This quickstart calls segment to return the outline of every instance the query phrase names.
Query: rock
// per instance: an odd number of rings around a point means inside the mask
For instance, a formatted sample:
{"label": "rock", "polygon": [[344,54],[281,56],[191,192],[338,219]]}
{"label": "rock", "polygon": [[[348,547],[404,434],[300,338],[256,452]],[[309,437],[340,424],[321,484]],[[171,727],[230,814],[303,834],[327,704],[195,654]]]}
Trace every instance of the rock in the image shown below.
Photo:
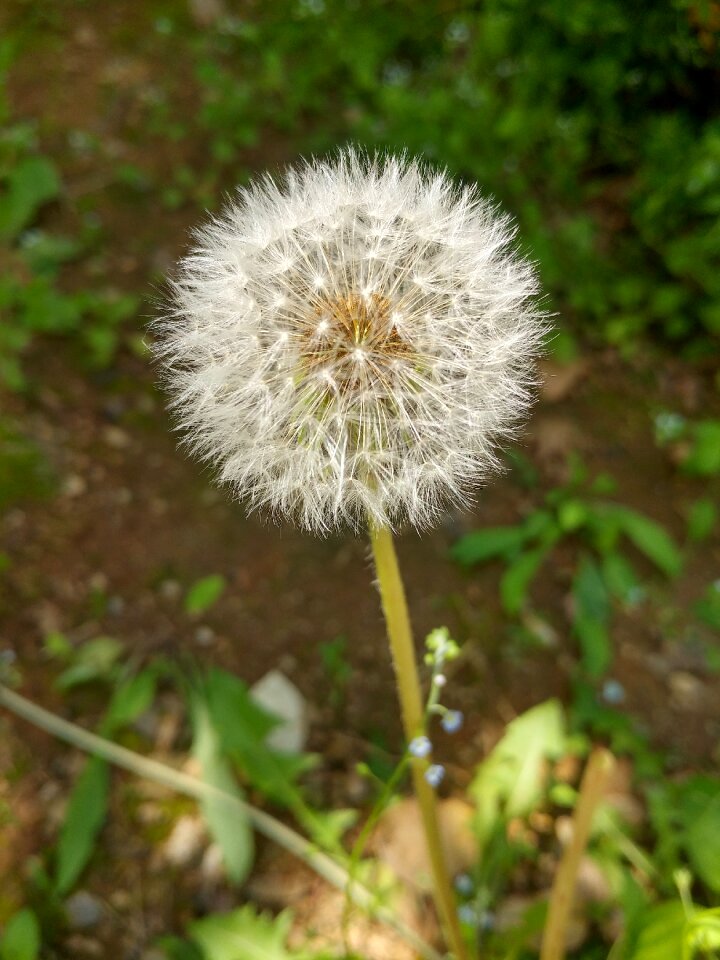
{"label": "rock", "polygon": [[266,742],[270,748],[281,752],[294,753],[301,753],[306,745],[308,733],[308,706],[303,696],[291,681],[276,669],[268,673],[251,688],[250,693],[252,698],[260,707],[279,718],[282,722],[269,733]]}
{"label": "rock", "polygon": [[[431,872],[427,854],[420,810],[415,798],[406,798],[393,805],[383,814],[373,837],[372,845],[379,859],[388,864],[398,876],[414,887],[428,892],[431,888]],[[438,802],[438,818],[448,871],[451,876],[470,870],[477,856],[476,840],[471,828],[472,806],[456,797]]]}
{"label": "rock", "polygon": [[201,817],[190,815],[183,815],[177,821],[161,849],[161,855],[165,862],[177,867],[187,866],[193,861],[197,859],[204,849],[207,841],[206,829]]}
{"label": "rock", "polygon": [[65,909],[69,926],[74,930],[84,930],[89,929],[97,925],[103,917],[104,910],[102,902],[88,892],[80,889],[65,901]]}
{"label": "rock", "polygon": [[669,675],[668,680],[671,698],[671,706],[678,710],[695,712],[703,709],[703,704],[705,689],[703,682],[693,675],[685,671],[675,671]]}

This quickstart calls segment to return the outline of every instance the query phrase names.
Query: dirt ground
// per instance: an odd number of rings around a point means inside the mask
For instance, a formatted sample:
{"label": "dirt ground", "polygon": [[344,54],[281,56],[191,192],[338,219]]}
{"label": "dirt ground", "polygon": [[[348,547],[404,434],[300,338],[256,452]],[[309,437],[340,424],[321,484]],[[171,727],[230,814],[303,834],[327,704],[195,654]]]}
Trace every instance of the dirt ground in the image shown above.
{"label": "dirt ground", "polygon": [[[277,667],[302,691],[311,708],[310,747],[324,758],[312,786],[323,803],[357,805],[364,798],[353,768],[376,743],[396,755],[401,739],[391,670],[366,541],[350,534],[321,540],[250,516],[213,486],[209,475],[179,451],[148,361],[123,348],[109,370],[88,373],[73,344],[57,341],[37,343],[26,359],[30,390],[1,396],[3,414],[38,445],[56,480],[56,493],[47,499],[19,501],[0,518],[0,547],[11,561],[0,582],[0,648],[14,652],[26,695],[92,729],[103,706],[94,696],[62,698],[52,684],[56,668],[43,653],[43,637],[58,630],[76,642],[106,633],[123,641],[129,655],[141,662],[158,654],[222,666],[251,683]],[[569,628],[568,596],[575,552],[564,546],[533,589],[533,601],[554,627],[547,647],[519,650],[502,617],[497,596],[499,568],[492,564],[467,574],[452,563],[447,552],[460,533],[478,526],[513,523],[539,501],[543,491],[566,478],[568,454],[579,453],[592,475],[607,471],[618,481],[618,499],[660,521],[682,543],[685,508],[705,487],[682,476],[652,438],[652,416],[663,408],[698,417],[712,415],[714,369],[651,354],[622,362],[612,350],[589,350],[568,368],[546,362],[543,396],[520,448],[540,472],[539,490],[527,491],[509,473],[481,492],[472,513],[450,516],[432,535],[403,534],[398,545],[418,638],[446,623],[466,650],[452,675],[446,702],[466,713],[463,734],[438,741],[438,751],[449,762],[446,795],[459,794],[510,718],[553,695],[567,701],[578,655]],[[158,178],[171,156],[202,169],[202,145],[174,145],[165,152],[141,139],[142,92],[154,78],[151,51],[122,39],[123,4],[114,4],[102,29],[93,7],[51,33],[43,67],[21,58],[9,80],[13,113],[39,118],[43,149],[59,164],[66,189],[63,202],[47,212],[46,227],[73,233],[91,203],[107,237],[102,250],[72,267],[68,282],[76,288],[112,277],[112,286],[154,299],[153,279],[171,266],[201,211],[188,205],[173,213],[156,206],[151,195],[129,204],[117,184],[102,179],[111,161],[137,163]],[[720,740],[720,682],[699,657],[687,610],[720,569],[718,537],[691,551],[682,577],[670,587],[639,562],[651,585],[650,602],[615,618],[613,676],[623,681],[626,709],[670,756],[676,770],[709,768]],[[151,840],[168,834],[152,788],[117,774],[112,816],[86,885],[104,903],[104,921],[90,932],[71,932],[55,956],[151,957],[150,944],[158,933],[180,930],[193,915],[239,902],[202,858],[167,882],[167,865],[154,858]],[[54,835],[78,757],[20,721],[3,715],[0,719],[0,802],[12,811],[0,850],[1,908],[6,913],[19,896],[24,876]],[[207,574],[223,574],[228,587],[212,610],[198,619],[185,614],[181,599],[189,585]],[[351,673],[341,705],[331,706],[333,686],[318,649],[339,636],[345,636]],[[294,907],[321,926],[319,882],[304,874],[289,881]],[[258,901],[281,907],[267,879],[278,866],[264,846],[250,887]],[[243,160],[259,169],[292,155],[292,146],[274,140]],[[68,146],[68,131],[83,128],[101,138],[100,154],[77,156]],[[187,743],[181,726],[163,744],[167,752],[181,754]],[[192,805],[177,801],[175,815],[193,818]]]}

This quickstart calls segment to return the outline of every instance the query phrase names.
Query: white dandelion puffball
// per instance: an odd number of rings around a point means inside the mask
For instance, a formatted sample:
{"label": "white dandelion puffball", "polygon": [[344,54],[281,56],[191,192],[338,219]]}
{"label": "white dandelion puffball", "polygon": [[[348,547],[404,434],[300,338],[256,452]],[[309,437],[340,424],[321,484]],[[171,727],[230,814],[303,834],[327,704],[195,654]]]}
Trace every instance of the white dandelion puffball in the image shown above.
{"label": "white dandelion puffball", "polygon": [[268,177],[238,192],[232,204],[196,233],[196,245],[180,265],[170,310],[156,325],[156,347],[178,421],[194,451],[219,468],[219,478],[252,507],[265,507],[319,533],[343,524],[430,525],[447,503],[467,504],[474,488],[498,467],[496,443],[511,434],[532,398],[535,364],[547,323],[535,300],[537,284],[534,268],[513,251],[513,223],[472,187],[456,186],[447,175],[406,159],[345,149],[330,160],[313,160],[288,171],[280,183]]}

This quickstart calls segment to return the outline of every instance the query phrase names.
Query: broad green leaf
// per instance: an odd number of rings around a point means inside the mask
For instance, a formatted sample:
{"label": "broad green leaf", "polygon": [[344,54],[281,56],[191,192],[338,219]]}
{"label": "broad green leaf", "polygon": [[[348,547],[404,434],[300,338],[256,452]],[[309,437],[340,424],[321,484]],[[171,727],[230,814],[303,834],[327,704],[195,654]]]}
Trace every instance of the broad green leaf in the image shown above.
{"label": "broad green leaf", "polygon": [[684,827],[684,844],[692,867],[699,878],[716,893],[720,893],[720,780],[708,777],[696,776],[685,784],[681,796],[681,817]]}
{"label": "broad green leaf", "polygon": [[57,197],[60,190],[60,181],[54,165],[48,160],[42,157],[29,157],[24,159],[13,168],[0,190],[0,239],[12,240],[26,227],[31,224],[38,210],[47,202]]}
{"label": "broad green leaf", "polygon": [[641,915],[634,944],[627,954],[627,960],[681,960],[686,922],[686,913],[680,900],[655,904]]}
{"label": "broad green leaf", "polygon": [[454,560],[463,565],[469,566],[480,563],[495,557],[503,557],[512,555],[524,542],[527,535],[523,526],[508,526],[504,527],[494,527],[471,532],[463,536],[451,549],[451,555]]}
{"label": "broad green leaf", "polygon": [[292,955],[285,946],[292,922],[291,914],[286,911],[274,918],[265,914],[258,914],[253,906],[249,904],[229,914],[209,916],[190,925],[190,934],[202,950],[207,960],[291,960]]}
{"label": "broad green leaf", "polygon": [[23,909],[12,916],[6,925],[4,933],[0,942],[0,960],[38,960],[41,943],[39,923],[34,912],[29,909]]}
{"label": "broad green leaf", "polygon": [[528,590],[531,582],[541,565],[548,552],[548,547],[543,546],[533,550],[521,553],[515,560],[511,562],[501,579],[500,586],[500,593],[503,606],[507,613],[511,615],[517,614],[525,605]]}
{"label": "broad green leaf", "polygon": [[688,511],[687,518],[687,524],[688,538],[693,542],[700,542],[706,540],[711,534],[718,518],[718,509],[714,501],[706,498],[702,498],[693,502]]}
{"label": "broad green leaf", "polygon": [[241,681],[224,671],[215,669],[209,672],[204,682],[205,697],[213,724],[222,742],[222,749],[237,762],[251,783],[272,799],[287,806],[294,806],[300,799],[300,793],[293,781],[316,761],[309,755],[292,755],[279,753],[270,749],[264,741],[268,733],[279,721],[260,708],[250,697],[246,687]]}
{"label": "broad green leaf", "polygon": [[226,583],[225,578],[220,575],[214,574],[206,577],[194,583],[188,592],[185,599],[185,609],[188,614],[199,614],[204,612],[214,605],[224,591]]}
{"label": "broad green leaf", "polygon": [[586,555],[581,560],[573,582],[572,591],[574,607],[573,629],[580,642],[582,663],[589,676],[595,678],[602,676],[611,664],[612,652],[607,626],[610,618],[610,607],[608,591],[599,568],[593,559]]}
{"label": "broad green leaf", "polygon": [[491,753],[478,767],[470,788],[477,812],[477,825],[481,843],[486,842],[499,822],[530,813],[542,794],[546,760],[561,754],[565,744],[564,719],[559,701],[549,700],[527,711],[509,724],[503,737]]}
{"label": "broad green leaf", "polygon": [[[254,851],[253,833],[247,816],[238,805],[220,795],[202,799],[200,806],[211,834],[221,848],[224,862],[229,877],[235,884],[241,884],[247,877],[252,866]],[[193,738],[192,753],[199,763],[203,782],[229,794],[239,800],[243,800],[243,795],[229,764],[222,755],[219,737],[213,725],[206,705],[199,696],[193,702],[192,718],[193,722]]]}
{"label": "broad green leaf", "polygon": [[682,556],[677,546],[664,528],[651,519],[629,508],[613,504],[609,513],[619,524],[623,532],[639,550],[670,578],[678,575],[682,567]]}
{"label": "broad green leaf", "polygon": [[106,817],[109,782],[108,763],[97,758],[91,758],[87,762],[72,791],[64,821],[61,828],[57,851],[56,886],[58,893],[62,895],[71,890],[91,857],[96,839]]}

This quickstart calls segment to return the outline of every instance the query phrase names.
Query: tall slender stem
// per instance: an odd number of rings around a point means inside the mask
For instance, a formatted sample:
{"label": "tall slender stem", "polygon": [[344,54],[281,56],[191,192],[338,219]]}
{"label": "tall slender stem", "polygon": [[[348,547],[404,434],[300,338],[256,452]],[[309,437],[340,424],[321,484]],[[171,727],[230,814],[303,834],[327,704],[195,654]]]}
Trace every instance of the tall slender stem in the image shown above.
{"label": "tall slender stem", "polygon": [[[424,710],[406,599],[391,531],[370,525],[370,537],[393,662],[404,730],[408,742],[420,733],[423,727]],[[457,960],[468,960],[469,955],[459,927],[455,899],[452,892],[440,836],[435,793],[424,777],[428,764],[426,759],[412,758],[411,767],[414,787],[420,809],[432,873],[434,896],[447,941]]]}
{"label": "tall slender stem", "polygon": [[542,940],[540,960],[563,960],[565,953],[566,932],[573,902],[578,869],[589,838],[593,815],[604,792],[614,761],[611,753],[604,748],[596,748],[591,755],[581,782],[577,805],[572,820],[573,830],[571,839],[564,853],[555,877],[550,897],[548,913]]}
{"label": "tall slender stem", "polygon": [[234,795],[152,759],[145,757],[63,719],[21,696],[0,683],[0,704],[18,716],[75,747],[101,758],[138,776],[154,781],[195,799],[220,798],[230,806],[234,806],[240,816],[245,816],[258,831],[303,861],[329,883],[347,894],[359,906],[393,929],[414,948],[424,960],[442,960],[439,954],[422,940],[412,929],[383,906],[377,903],[377,898],[364,886],[351,878],[345,869],[285,824]]}

